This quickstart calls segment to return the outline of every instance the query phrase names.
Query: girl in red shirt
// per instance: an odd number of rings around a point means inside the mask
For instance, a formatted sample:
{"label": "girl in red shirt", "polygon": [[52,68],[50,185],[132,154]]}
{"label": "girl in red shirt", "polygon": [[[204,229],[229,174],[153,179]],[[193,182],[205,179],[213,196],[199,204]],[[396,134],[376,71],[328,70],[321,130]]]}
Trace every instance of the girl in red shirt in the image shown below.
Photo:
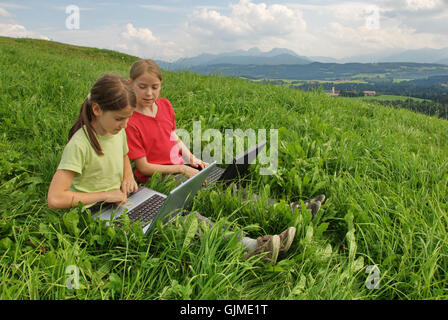
{"label": "girl in red shirt", "polygon": [[[136,168],[135,173],[140,183],[145,183],[154,172],[160,172],[164,174],[183,174],[190,178],[198,172],[197,167],[204,168],[208,163],[196,158],[178,137],[175,132],[176,127],[174,110],[170,102],[164,98],[159,98],[162,82],[162,76],[159,67],[151,60],[139,60],[131,67],[129,82],[132,86],[137,98],[137,106],[134,113],[130,119],[126,131],[129,148],[129,158],[135,162]],[[183,157],[189,160],[189,166],[184,165]]]}

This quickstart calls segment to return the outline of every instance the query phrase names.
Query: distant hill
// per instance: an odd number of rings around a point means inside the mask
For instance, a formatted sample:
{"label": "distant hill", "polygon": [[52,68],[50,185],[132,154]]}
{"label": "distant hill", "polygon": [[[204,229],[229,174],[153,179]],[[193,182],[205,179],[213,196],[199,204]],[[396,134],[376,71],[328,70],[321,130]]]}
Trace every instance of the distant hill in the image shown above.
{"label": "distant hill", "polygon": [[249,64],[258,65],[268,65],[291,64],[297,64],[302,65],[311,63],[311,61],[306,59],[290,55],[290,54],[285,53],[273,56],[243,56],[223,57],[219,57],[214,59],[209,62],[209,64],[220,64],[224,63],[245,65]]}
{"label": "distant hill", "polygon": [[190,71],[203,74],[219,74],[229,76],[238,76],[256,79],[279,79],[302,80],[338,80],[342,79],[349,80],[393,78],[400,79],[420,79],[432,76],[448,75],[448,66],[439,64],[398,63],[348,63],[344,64],[334,63],[324,63],[312,62],[314,63],[303,65],[245,65],[227,64],[207,65],[191,67]]}
{"label": "distant hill", "polygon": [[401,53],[395,54],[384,58],[382,62],[405,62],[428,63],[441,63],[448,64],[448,48],[438,49],[423,48],[425,49],[412,50],[408,50]]}
{"label": "distant hill", "polygon": [[372,63],[395,62],[427,63],[442,64],[448,64],[448,48],[439,49],[423,48],[424,49],[408,50],[389,49],[362,55],[353,56],[341,59],[336,59],[336,61],[331,61],[331,58],[319,57],[312,59],[319,62],[327,62],[348,63],[352,62],[357,63]]}
{"label": "distant hill", "polygon": [[257,48],[252,48],[248,50],[240,50],[218,54],[201,54],[197,56],[189,58],[183,58],[171,63],[159,60],[157,61],[163,69],[172,70],[176,70],[187,69],[198,66],[204,66],[220,64],[247,65],[249,64],[256,65],[277,65],[281,64],[296,65],[305,65],[313,62],[314,61],[306,57],[300,56],[288,49],[279,48],[275,48],[267,52],[263,52]]}
{"label": "distant hill", "polygon": [[444,64],[448,65],[448,58],[440,60],[436,63],[442,64]]}

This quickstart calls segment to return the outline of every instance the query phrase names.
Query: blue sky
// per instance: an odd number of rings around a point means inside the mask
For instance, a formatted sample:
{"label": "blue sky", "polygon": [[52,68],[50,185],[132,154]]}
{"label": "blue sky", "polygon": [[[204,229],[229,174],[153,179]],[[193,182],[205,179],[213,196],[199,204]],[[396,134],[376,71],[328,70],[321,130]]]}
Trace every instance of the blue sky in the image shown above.
{"label": "blue sky", "polygon": [[[198,0],[174,0],[162,1],[144,0],[117,1],[113,0],[93,1],[28,0],[0,1],[0,35],[14,37],[27,37],[47,39],[72,44],[116,50],[141,57],[172,61],[182,57],[189,57],[204,53],[216,53],[257,47],[264,51],[277,47],[290,49],[301,55],[341,58],[362,55],[371,55],[382,52],[386,54],[401,50],[425,48],[448,48],[448,0],[319,0],[315,1],[285,0],[232,0],[220,1]],[[79,29],[68,29],[66,21],[74,22],[73,17],[65,10],[70,4],[79,8]]]}

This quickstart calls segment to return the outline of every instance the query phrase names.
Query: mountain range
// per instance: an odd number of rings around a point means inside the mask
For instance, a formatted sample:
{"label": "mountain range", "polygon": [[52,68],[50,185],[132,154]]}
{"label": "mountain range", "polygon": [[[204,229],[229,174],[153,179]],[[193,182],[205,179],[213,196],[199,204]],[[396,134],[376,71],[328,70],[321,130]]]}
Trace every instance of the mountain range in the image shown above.
{"label": "mountain range", "polygon": [[227,64],[234,65],[265,65],[269,66],[276,65],[306,65],[314,62],[327,63],[369,63],[392,62],[401,62],[443,64],[448,65],[448,48],[438,49],[422,48],[424,49],[397,51],[399,50],[390,50],[368,55],[363,55],[340,59],[316,56],[312,57],[301,56],[291,50],[283,48],[275,48],[267,52],[263,52],[258,48],[255,47],[248,50],[239,50],[217,54],[210,54],[206,53],[190,58],[182,58],[174,62],[169,62],[158,60],[156,61],[163,69],[174,70],[188,69],[201,66],[206,66]]}
{"label": "mountain range", "polygon": [[263,52],[257,48],[252,48],[248,50],[239,50],[217,54],[210,54],[206,53],[190,58],[182,58],[174,62],[157,61],[162,68],[171,70],[182,69],[187,69],[198,66],[224,64],[245,65],[275,65],[284,64],[305,65],[313,62],[314,61],[306,57],[300,56],[291,50],[279,48],[275,48],[267,52]]}

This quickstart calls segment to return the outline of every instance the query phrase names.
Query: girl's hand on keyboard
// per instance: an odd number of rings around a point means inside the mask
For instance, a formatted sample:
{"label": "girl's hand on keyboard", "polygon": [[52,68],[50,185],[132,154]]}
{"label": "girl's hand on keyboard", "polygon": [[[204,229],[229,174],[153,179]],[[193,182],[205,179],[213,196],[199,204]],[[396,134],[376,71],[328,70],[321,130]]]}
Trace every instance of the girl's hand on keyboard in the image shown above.
{"label": "girl's hand on keyboard", "polygon": [[105,192],[106,197],[104,201],[108,203],[114,203],[118,205],[123,204],[127,202],[127,198],[126,194],[122,192],[123,191],[116,189],[118,190],[113,190]]}
{"label": "girl's hand on keyboard", "polygon": [[133,176],[129,177],[124,177],[121,187],[121,191],[127,195],[131,193],[135,192],[138,190],[138,186]]}
{"label": "girl's hand on keyboard", "polygon": [[189,178],[190,178],[195,175],[200,171],[191,167],[183,165],[182,168],[182,173]]}
{"label": "girl's hand on keyboard", "polygon": [[203,161],[197,158],[193,155],[191,155],[189,161],[190,159],[190,165],[195,168],[201,169],[201,170],[205,168],[209,163]]}

